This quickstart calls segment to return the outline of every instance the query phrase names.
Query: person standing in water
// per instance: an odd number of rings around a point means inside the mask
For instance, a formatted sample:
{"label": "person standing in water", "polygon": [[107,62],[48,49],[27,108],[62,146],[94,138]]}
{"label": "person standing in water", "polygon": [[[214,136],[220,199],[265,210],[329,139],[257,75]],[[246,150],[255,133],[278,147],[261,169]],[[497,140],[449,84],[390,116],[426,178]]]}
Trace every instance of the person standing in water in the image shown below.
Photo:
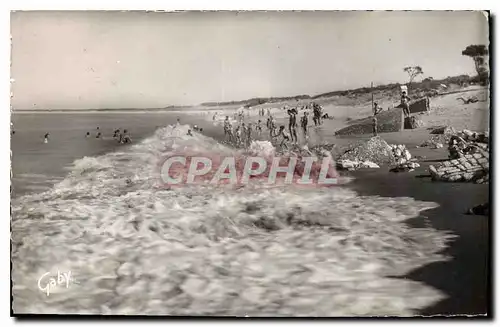
{"label": "person standing in water", "polygon": [[303,116],[301,118],[301,125],[304,135],[304,137],[307,141],[308,137],[307,131],[308,119],[308,115],[307,111],[304,111]]}
{"label": "person standing in water", "polygon": [[50,134],[48,133],[47,132],[44,136],[44,143],[48,143],[49,137]]}
{"label": "person standing in water", "polygon": [[252,141],[252,135],[251,137],[252,131],[252,123],[248,123],[247,127],[245,133],[246,131],[245,139],[246,137],[246,142],[247,146],[251,146],[250,145]]}
{"label": "person standing in water", "polygon": [[262,133],[262,131],[261,120],[259,119],[257,123],[256,128],[257,136],[260,137]]}
{"label": "person standing in water", "polygon": [[229,121],[229,116],[226,116],[223,127],[224,129],[224,133],[225,137],[229,139],[229,142],[233,142],[232,127],[230,120]]}
{"label": "person standing in water", "polygon": [[289,114],[289,124],[288,124],[290,136],[291,136],[291,140],[293,143],[297,143],[298,142],[296,128],[297,124],[296,119],[296,114],[297,112],[295,108],[287,110],[288,116]]}
{"label": "person standing in water", "polygon": [[87,132],[85,136],[85,138],[89,138],[90,136],[90,132]]}
{"label": "person standing in water", "polygon": [[129,135],[128,134],[127,130],[125,129],[122,136],[121,140],[121,144],[122,143],[126,144],[131,143],[131,139]]}
{"label": "person standing in water", "polygon": [[237,146],[240,146],[241,142],[242,130],[241,131],[242,127],[239,125],[238,125],[235,130],[235,142]]}
{"label": "person standing in water", "polygon": [[272,138],[273,136],[273,135],[276,131],[276,122],[273,116],[271,114],[270,119],[270,134]]}

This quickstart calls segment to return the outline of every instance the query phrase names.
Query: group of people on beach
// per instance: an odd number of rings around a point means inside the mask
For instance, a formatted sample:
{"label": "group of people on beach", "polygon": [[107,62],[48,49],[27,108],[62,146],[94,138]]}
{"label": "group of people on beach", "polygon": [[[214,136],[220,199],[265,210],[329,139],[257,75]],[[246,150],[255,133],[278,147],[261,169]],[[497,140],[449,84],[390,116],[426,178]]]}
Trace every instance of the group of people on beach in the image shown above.
{"label": "group of people on beach", "polygon": [[[260,108],[258,113],[260,117],[265,117],[267,112],[266,127],[269,134],[269,138],[273,144],[277,145],[283,149],[288,149],[289,143],[298,144],[298,133],[297,131],[299,123],[298,118],[299,112],[297,107],[288,108],[284,107],[281,109],[286,110],[288,117],[288,130],[285,125],[278,126],[275,118],[272,114],[270,108]],[[238,146],[249,146],[256,135],[258,139],[262,136],[263,128],[262,119],[258,119],[257,123],[254,124],[250,122],[245,123],[244,116],[241,111],[234,114],[234,120],[237,124],[234,128],[230,117],[226,116],[223,124],[224,134],[227,141]],[[321,115],[322,107],[312,102],[312,105],[302,106],[303,114],[300,118],[300,126],[305,139],[308,140],[308,134],[309,114],[307,109],[313,109],[313,120],[316,126],[321,125]]]}

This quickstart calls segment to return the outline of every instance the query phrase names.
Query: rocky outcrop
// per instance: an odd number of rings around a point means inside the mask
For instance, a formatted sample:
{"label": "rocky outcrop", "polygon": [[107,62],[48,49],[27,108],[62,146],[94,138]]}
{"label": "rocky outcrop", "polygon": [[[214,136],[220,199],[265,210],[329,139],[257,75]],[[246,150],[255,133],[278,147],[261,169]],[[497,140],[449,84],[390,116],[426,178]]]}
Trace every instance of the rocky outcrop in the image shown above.
{"label": "rocky outcrop", "polygon": [[411,117],[406,117],[404,120],[404,129],[413,129],[420,128],[425,126],[424,122],[420,119],[419,119],[415,116],[409,116]]}

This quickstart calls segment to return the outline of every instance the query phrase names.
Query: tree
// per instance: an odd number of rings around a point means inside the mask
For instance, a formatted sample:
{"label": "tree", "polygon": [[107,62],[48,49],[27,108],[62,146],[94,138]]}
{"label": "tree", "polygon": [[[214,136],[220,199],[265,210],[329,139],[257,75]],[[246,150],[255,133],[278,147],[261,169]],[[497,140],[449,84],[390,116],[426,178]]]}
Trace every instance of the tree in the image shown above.
{"label": "tree", "polygon": [[478,74],[479,79],[482,81],[487,81],[488,79],[489,70],[488,65],[488,61],[487,57],[489,54],[488,48],[484,45],[468,45],[466,49],[462,51],[462,55],[468,56],[473,59],[475,64],[475,68]]}
{"label": "tree", "polygon": [[411,84],[416,77],[423,74],[423,71],[421,67],[419,66],[409,66],[402,69],[409,75],[409,79],[408,88],[409,89]]}

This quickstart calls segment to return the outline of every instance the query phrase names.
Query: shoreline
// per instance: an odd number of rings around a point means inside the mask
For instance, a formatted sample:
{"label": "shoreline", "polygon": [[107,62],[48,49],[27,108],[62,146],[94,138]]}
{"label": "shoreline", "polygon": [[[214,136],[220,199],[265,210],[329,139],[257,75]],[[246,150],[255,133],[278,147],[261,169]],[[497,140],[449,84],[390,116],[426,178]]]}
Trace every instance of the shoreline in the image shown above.
{"label": "shoreline", "polygon": [[[416,269],[404,276],[395,278],[406,278],[424,283],[445,293],[447,298],[437,303],[418,311],[418,315],[428,316],[437,315],[485,315],[490,313],[488,293],[489,285],[488,267],[489,253],[489,225],[490,217],[465,215],[466,210],[479,204],[489,201],[489,184],[456,183],[434,182],[427,178],[418,178],[418,176],[427,174],[428,165],[437,163],[448,155],[445,149],[414,148],[416,144],[421,144],[419,137],[414,138],[415,132],[405,134],[397,133],[379,134],[384,139],[390,142],[403,136],[402,143],[408,147],[412,155],[424,155],[425,159],[419,161],[421,166],[412,172],[392,173],[386,165],[378,169],[362,169],[347,173],[355,179],[343,186],[356,192],[361,196],[400,197],[410,197],[418,200],[438,203],[439,207],[421,212],[419,216],[405,221],[410,226],[416,228],[429,227],[439,230],[449,231],[456,236],[442,253],[451,257],[449,260],[432,263]],[[205,130],[202,134],[222,140],[224,136],[222,131],[217,132],[218,128],[208,121],[203,120],[194,122]],[[429,139],[429,131],[422,129],[420,136]],[[349,141],[354,142],[357,140],[372,137],[367,135]]]}
{"label": "shoreline", "polygon": [[[448,296],[444,300],[419,311],[420,315],[435,315],[486,314],[490,312],[488,305],[488,264],[489,236],[488,232],[489,218],[480,216],[468,216],[463,214],[468,208],[489,200],[489,185],[457,183],[432,182],[428,179],[415,178],[421,174],[425,174],[428,166],[445,156],[445,150],[416,149],[409,146],[412,155],[426,153],[429,160],[421,161],[421,167],[410,173],[392,173],[384,166],[378,169],[361,169],[347,174],[356,178],[350,183],[342,186],[357,192],[361,196],[402,197],[411,197],[417,200],[435,202],[439,204],[438,208],[421,212],[420,216],[407,220],[408,224],[413,227],[421,227],[430,226],[435,229],[452,231],[457,236],[443,252],[452,257],[449,261],[432,263],[419,268],[400,278],[406,278],[422,282],[443,292]],[[179,117],[183,125],[197,125],[203,128],[202,134],[220,141],[224,140],[223,128],[200,115],[181,114]],[[152,136],[157,129],[134,138],[133,146]],[[394,138],[399,135],[389,133],[379,135],[390,142]],[[121,145],[117,144],[100,155],[118,150]],[[405,139],[401,142],[407,145],[413,143],[418,144],[418,140]],[[357,140],[348,138],[351,143]],[[428,132],[422,134],[428,137]]]}
{"label": "shoreline", "polygon": [[421,167],[410,173],[393,173],[382,171],[355,171],[352,175],[356,178],[353,182],[346,186],[355,191],[361,196],[402,197],[408,196],[421,201],[429,201],[438,203],[439,207],[421,212],[420,216],[410,219],[406,223],[412,227],[430,227],[440,230],[450,231],[457,236],[442,253],[451,256],[449,261],[435,262],[419,268],[402,277],[422,282],[444,292],[449,297],[418,312],[422,315],[482,315],[491,314],[488,293],[490,287],[488,271],[489,267],[489,227],[490,217],[470,215],[464,214],[467,209],[482,203],[489,201],[489,184],[455,183],[433,182],[428,178],[417,178],[418,175],[424,174],[428,166],[434,162],[428,162],[421,163]]}

